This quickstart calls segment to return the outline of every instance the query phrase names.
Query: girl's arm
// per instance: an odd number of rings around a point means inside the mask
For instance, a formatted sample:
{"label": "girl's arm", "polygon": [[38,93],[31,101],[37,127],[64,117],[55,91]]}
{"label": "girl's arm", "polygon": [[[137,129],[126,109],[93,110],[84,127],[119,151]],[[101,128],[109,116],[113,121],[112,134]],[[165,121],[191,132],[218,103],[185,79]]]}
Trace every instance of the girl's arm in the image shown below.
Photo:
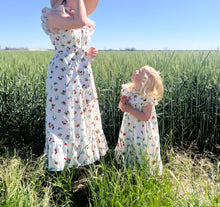
{"label": "girl's arm", "polygon": [[85,26],[87,22],[87,15],[85,7],[83,0],[76,0],[76,10],[74,16],[74,17],[68,15],[59,10],[52,10],[48,16],[48,25],[51,33],[55,33],[60,30],[64,30],[75,29]]}
{"label": "girl's arm", "polygon": [[152,113],[152,109],[153,109],[152,105],[148,105],[144,106],[143,111],[144,112],[139,111],[135,109],[130,105],[128,104],[123,104],[120,100],[119,104],[119,108],[124,112],[126,112],[132,115],[139,120],[144,121],[148,121],[150,118]]}

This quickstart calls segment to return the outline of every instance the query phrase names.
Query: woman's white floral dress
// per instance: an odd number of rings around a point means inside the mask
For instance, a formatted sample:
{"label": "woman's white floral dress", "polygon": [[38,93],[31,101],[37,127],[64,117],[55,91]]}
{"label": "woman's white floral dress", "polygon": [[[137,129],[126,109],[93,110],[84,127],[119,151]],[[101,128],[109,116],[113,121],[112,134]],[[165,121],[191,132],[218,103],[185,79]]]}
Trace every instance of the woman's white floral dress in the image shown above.
{"label": "woman's white floral dress", "polygon": [[154,106],[158,104],[157,100],[150,97],[143,97],[137,93],[130,87],[130,83],[122,85],[122,94],[130,98],[129,102],[131,106],[139,111],[143,111],[143,107],[146,105],[153,105],[153,110],[149,121],[141,121],[137,119],[133,116],[125,112],[124,114],[122,123],[117,144],[115,151],[118,162],[121,162],[121,160],[126,163],[132,163],[134,158],[138,158],[139,164],[146,160],[151,170],[158,169],[160,175],[162,172],[162,164],[160,152],[160,146],[158,126],[156,112]]}
{"label": "woman's white floral dress", "polygon": [[[95,28],[95,23],[88,19],[88,25],[81,28],[63,31],[60,30],[56,35],[49,32],[48,25],[48,15],[52,9],[45,7],[42,11],[41,17],[43,30],[49,35],[52,43],[55,47],[55,54],[51,60],[49,65],[46,84],[47,103],[46,104],[46,134],[45,153],[47,156],[47,167],[49,171],[60,171],[66,168],[76,167],[86,165],[94,162],[100,159],[100,155],[103,157],[108,149],[107,143],[102,128],[100,113],[95,85],[90,63],[92,59],[88,57],[87,50],[90,40]],[[61,5],[56,9],[60,9],[65,13],[70,14],[70,10]]]}

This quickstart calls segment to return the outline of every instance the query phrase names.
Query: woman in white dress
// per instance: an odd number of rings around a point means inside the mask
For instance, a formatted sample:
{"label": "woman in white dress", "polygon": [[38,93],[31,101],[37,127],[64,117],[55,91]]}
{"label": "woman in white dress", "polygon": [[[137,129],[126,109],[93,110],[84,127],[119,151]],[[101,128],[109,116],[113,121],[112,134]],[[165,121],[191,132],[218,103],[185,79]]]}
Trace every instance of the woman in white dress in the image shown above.
{"label": "woman in white dress", "polygon": [[102,128],[101,119],[95,85],[93,75],[90,64],[98,52],[96,48],[92,47],[88,49],[91,37],[95,29],[95,23],[86,17],[93,12],[97,6],[99,0],[51,0],[51,4],[52,8],[43,8],[41,17],[43,30],[50,37],[51,41],[55,48],[55,53],[49,64],[46,85],[47,100],[46,105],[46,133],[45,152],[47,159],[47,167],[49,171],[60,171],[66,168],[78,167],[92,163],[100,159],[100,156],[104,156],[108,149],[107,143]]}

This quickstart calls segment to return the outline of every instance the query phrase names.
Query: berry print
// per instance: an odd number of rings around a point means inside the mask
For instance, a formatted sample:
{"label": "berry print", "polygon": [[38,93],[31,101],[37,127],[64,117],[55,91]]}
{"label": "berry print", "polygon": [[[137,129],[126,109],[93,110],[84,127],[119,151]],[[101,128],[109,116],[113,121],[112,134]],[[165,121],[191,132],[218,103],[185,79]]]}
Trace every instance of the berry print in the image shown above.
{"label": "berry print", "polygon": [[157,120],[155,108],[155,105],[157,105],[157,100],[150,97],[143,97],[139,94],[136,93],[130,89],[130,84],[122,84],[122,95],[129,97],[129,104],[134,108],[139,111],[143,111],[143,107],[146,105],[152,105],[153,109],[151,118],[147,121],[141,121],[136,119],[135,117],[128,113],[124,113],[118,140],[115,150],[117,160],[120,164],[121,161],[132,162],[133,158],[137,157],[138,161],[141,163],[143,155],[147,157],[152,164],[151,169],[158,168],[160,175],[162,172],[162,164],[160,152],[159,132],[156,120]]}
{"label": "berry print", "polygon": [[[56,34],[50,33],[48,26],[48,15],[52,10],[46,7],[42,11],[42,27],[46,34],[50,36],[51,41],[55,48],[55,53],[51,60],[49,65],[46,83],[46,92],[47,96],[46,109],[46,139],[44,151],[47,157],[47,168],[51,171],[60,171],[66,168],[76,167],[92,163],[100,159],[100,156],[104,156],[108,149],[107,142],[103,133],[100,113],[97,95],[91,66],[92,58],[88,56],[87,52],[91,37],[95,29],[95,23],[88,18],[88,25],[81,28],[68,30],[61,30]],[[60,5],[57,9],[63,12],[65,11],[64,5]],[[73,14],[72,10],[67,8],[68,14]]]}

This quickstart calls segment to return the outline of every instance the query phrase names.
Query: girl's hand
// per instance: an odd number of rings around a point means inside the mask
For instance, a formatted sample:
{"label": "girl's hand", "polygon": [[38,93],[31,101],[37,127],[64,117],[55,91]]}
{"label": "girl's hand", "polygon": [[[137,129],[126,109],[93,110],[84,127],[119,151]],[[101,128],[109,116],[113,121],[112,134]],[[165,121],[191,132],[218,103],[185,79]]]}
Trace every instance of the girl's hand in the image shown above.
{"label": "girl's hand", "polygon": [[125,112],[129,112],[130,111],[132,107],[131,106],[128,102],[126,104],[121,101],[119,102],[119,106],[118,106],[121,111]]}
{"label": "girl's hand", "polygon": [[126,95],[123,95],[120,100],[123,104],[130,104],[128,103],[129,101],[130,97],[124,96]]}
{"label": "girl's hand", "polygon": [[94,47],[90,47],[88,50],[88,55],[93,58],[97,56],[98,52],[98,50]]}

